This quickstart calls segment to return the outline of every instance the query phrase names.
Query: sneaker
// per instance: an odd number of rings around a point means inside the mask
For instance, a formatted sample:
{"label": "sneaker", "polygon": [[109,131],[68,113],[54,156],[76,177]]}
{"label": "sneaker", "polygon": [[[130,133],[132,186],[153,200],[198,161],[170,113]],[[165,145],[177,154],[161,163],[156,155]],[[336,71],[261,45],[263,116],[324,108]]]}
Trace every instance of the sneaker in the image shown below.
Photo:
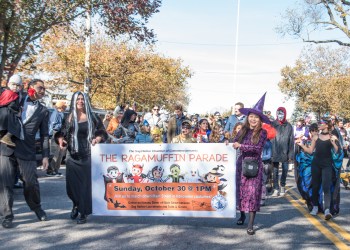
{"label": "sneaker", "polygon": [[332,218],[332,214],[331,214],[329,209],[326,209],[325,212],[325,220],[328,220]]}
{"label": "sneaker", "polygon": [[56,172],[54,172],[57,178],[58,177],[62,177],[63,176],[62,173]]}
{"label": "sneaker", "polygon": [[283,194],[284,196],[285,192],[285,187],[281,187],[280,192],[281,196]]}
{"label": "sneaker", "polygon": [[17,189],[23,188],[23,184],[22,183],[18,181],[18,182],[14,184],[14,188]]}
{"label": "sneaker", "polygon": [[54,171],[52,172],[47,172],[46,175],[48,177],[62,177],[62,174]]}
{"label": "sneaker", "polygon": [[12,228],[13,225],[12,220],[14,219],[10,218],[6,218],[8,219],[4,219],[2,223],[3,228]]}
{"label": "sneaker", "polygon": [[47,221],[47,216],[45,212],[43,211],[45,210],[39,209],[35,211],[35,213],[39,221]]}
{"label": "sneaker", "polygon": [[272,195],[272,197],[278,197],[279,196],[279,192],[276,188],[276,191],[275,189]]}
{"label": "sneaker", "polygon": [[56,177],[56,173],[54,172],[47,172],[46,175],[48,177]]}
{"label": "sneaker", "polygon": [[313,206],[313,208],[311,212],[310,211],[310,215],[316,216],[318,212],[318,207],[317,206]]}
{"label": "sneaker", "polygon": [[260,202],[261,207],[262,206],[265,206],[265,199],[262,199]]}

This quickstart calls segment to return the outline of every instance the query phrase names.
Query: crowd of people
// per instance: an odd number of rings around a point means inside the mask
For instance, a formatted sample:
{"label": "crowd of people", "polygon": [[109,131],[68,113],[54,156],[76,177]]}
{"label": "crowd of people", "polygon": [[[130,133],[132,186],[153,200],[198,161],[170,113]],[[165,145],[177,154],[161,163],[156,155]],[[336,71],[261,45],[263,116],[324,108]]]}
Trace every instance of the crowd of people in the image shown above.
{"label": "crowd of people", "polygon": [[[237,150],[236,169],[236,202],[240,215],[236,225],[244,225],[247,212],[249,216],[247,234],[254,235],[254,222],[256,213],[265,202],[268,192],[275,198],[286,193],[286,181],[289,163],[301,164],[307,155],[313,157],[306,167],[310,173],[310,185],[305,193],[305,172],[299,172],[298,188],[302,188],[303,196],[309,203],[311,215],[316,215],[319,211],[323,211],[327,220],[337,213],[332,202],[334,186],[334,161],[339,161],[347,150],[350,126],[336,120],[336,116],[325,117],[317,124],[309,124],[300,118],[294,127],[287,121],[287,113],[285,107],[279,107],[276,111],[276,119],[269,113],[263,112],[266,92],[253,108],[245,108],[243,103],[237,102],[234,106],[234,113],[226,119],[222,118],[220,112],[216,112],[212,115],[201,117],[197,114],[187,115],[181,104],[176,104],[171,112],[167,111],[164,106],[154,105],[151,111],[141,116],[133,107],[117,106],[113,112],[107,112],[103,119],[94,113],[87,95],[78,91],[73,94],[67,116],[63,113],[68,106],[63,102],[57,102],[53,113],[49,115],[48,109],[39,101],[45,94],[44,82],[38,79],[30,81],[26,94],[22,90],[19,76],[10,79],[9,86],[14,82],[15,88],[4,95],[0,95],[0,130],[2,137],[0,143],[1,156],[0,179],[0,212],[3,217],[2,225],[5,229],[12,227],[13,216],[13,187],[17,171],[24,184],[24,196],[28,205],[40,221],[44,221],[48,218],[41,207],[38,177],[36,173],[35,150],[35,136],[39,132],[43,150],[42,168],[47,170],[48,176],[60,176],[58,170],[64,154],[66,157],[66,182],[67,194],[72,202],[71,219],[82,225],[87,222],[87,216],[92,213],[91,184],[91,146],[100,143],[224,143],[231,144]],[[54,157],[49,165],[49,139]],[[321,200],[319,193],[321,187],[324,194],[324,205],[320,204]],[[253,166],[252,170],[248,170],[248,166]],[[279,177],[280,165],[282,171]]]}

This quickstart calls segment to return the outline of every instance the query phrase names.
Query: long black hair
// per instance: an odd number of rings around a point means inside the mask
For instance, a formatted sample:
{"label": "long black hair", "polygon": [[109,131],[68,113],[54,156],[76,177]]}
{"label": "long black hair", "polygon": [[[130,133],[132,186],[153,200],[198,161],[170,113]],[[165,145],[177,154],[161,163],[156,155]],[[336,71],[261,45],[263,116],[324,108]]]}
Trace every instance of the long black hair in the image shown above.
{"label": "long black hair", "polygon": [[121,119],[121,124],[123,127],[128,128],[128,127],[130,123],[134,123],[135,122],[130,120],[130,119],[133,114],[137,115],[137,114],[134,110],[128,109],[124,112],[124,113]]}
{"label": "long black hair", "polygon": [[88,125],[88,141],[92,141],[94,135],[95,125],[96,123],[97,125],[97,120],[96,116],[92,113],[92,109],[90,103],[88,95],[82,92],[78,91],[73,94],[71,101],[70,108],[70,113],[69,117],[68,122],[72,136],[72,149],[77,152],[78,150],[77,133],[78,135],[78,118],[77,114],[76,105],[77,99],[79,95],[82,95],[84,99],[85,114],[86,114]]}

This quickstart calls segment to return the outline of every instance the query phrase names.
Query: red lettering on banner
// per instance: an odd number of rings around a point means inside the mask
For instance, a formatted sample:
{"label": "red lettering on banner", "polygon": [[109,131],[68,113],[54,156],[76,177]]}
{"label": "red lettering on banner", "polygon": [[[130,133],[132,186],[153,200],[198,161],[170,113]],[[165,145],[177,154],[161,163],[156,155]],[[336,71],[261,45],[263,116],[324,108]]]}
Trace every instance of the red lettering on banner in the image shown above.
{"label": "red lettering on banner", "polygon": [[199,154],[197,155],[193,154],[189,154],[189,161],[206,162],[217,162],[222,161],[226,162],[228,161],[227,156],[228,158],[227,154]]}
{"label": "red lettering on banner", "polygon": [[117,162],[117,154],[100,154],[101,158],[101,161],[104,162]]}
{"label": "red lettering on banner", "polygon": [[195,159],[195,155],[193,154],[189,154],[189,161],[193,161]]}

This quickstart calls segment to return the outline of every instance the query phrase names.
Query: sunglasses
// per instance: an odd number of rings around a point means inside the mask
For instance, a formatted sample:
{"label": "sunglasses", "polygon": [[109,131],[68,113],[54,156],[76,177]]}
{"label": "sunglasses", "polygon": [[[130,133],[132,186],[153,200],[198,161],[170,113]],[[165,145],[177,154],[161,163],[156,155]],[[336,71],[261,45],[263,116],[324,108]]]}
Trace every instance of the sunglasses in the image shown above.
{"label": "sunglasses", "polygon": [[187,126],[183,126],[182,129],[189,129],[191,128]]}
{"label": "sunglasses", "polygon": [[37,87],[38,91],[45,91],[47,89],[45,87],[39,86]]}
{"label": "sunglasses", "polygon": [[153,109],[154,111],[158,111],[160,109]]}

